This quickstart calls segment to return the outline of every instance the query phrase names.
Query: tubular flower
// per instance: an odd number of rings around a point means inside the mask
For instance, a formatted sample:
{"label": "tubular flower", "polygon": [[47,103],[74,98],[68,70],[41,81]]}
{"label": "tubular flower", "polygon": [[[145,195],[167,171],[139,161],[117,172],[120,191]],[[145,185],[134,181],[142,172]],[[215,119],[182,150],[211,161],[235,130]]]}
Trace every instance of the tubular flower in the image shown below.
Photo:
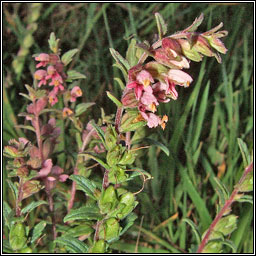
{"label": "tubular flower", "polygon": [[34,79],[41,81],[38,83],[38,87],[41,87],[42,84],[45,85],[47,84],[47,78],[46,80],[47,75],[47,72],[44,70],[41,69],[37,70],[34,74]]}
{"label": "tubular flower", "polygon": [[82,89],[81,91],[80,87],[76,86],[71,90],[71,97],[70,101],[73,102],[75,102],[77,97],[81,97],[82,95]]}
{"label": "tubular flower", "polygon": [[40,55],[36,57],[35,58],[36,61],[40,61],[36,66],[36,68],[38,68],[42,66],[43,67],[44,67],[49,64],[50,60],[50,55],[49,55],[45,53],[40,53],[42,54],[38,54]]}

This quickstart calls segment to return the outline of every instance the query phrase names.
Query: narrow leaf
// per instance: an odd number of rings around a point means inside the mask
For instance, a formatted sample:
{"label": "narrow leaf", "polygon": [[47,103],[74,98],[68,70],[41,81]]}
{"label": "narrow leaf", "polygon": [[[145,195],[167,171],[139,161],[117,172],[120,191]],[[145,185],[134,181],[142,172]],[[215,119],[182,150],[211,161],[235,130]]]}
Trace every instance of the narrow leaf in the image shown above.
{"label": "narrow leaf", "polygon": [[119,52],[112,48],[110,48],[110,52],[113,57],[116,61],[118,63],[123,65],[126,69],[127,70],[131,69],[130,68],[130,66],[127,60],[121,56]]}
{"label": "narrow leaf", "polygon": [[72,60],[73,56],[80,50],[76,49],[73,49],[71,50],[70,50],[64,54],[62,55],[61,60],[65,66],[69,64]]}
{"label": "narrow leaf", "polygon": [[49,204],[45,201],[41,200],[42,201],[36,201],[32,202],[25,207],[21,210],[21,213],[24,214],[28,213],[32,211],[37,207],[43,204]]}
{"label": "narrow leaf", "polygon": [[70,179],[76,182],[78,186],[77,187],[78,190],[81,190],[85,192],[87,196],[92,197],[90,198],[96,199],[94,195],[94,194],[96,190],[96,185],[90,180],[80,175],[72,175],[71,174]]}
{"label": "narrow leaf", "polygon": [[67,250],[68,250],[72,253],[87,253],[88,249],[88,246],[84,243],[76,238],[75,238],[71,236],[66,236],[62,237],[58,237],[54,242],[65,246]]}
{"label": "narrow leaf", "polygon": [[97,162],[107,170],[110,170],[110,166],[108,165],[99,158],[91,154],[87,153],[82,153],[78,155],[82,156],[84,156],[82,155],[89,157]]}
{"label": "narrow leaf", "polygon": [[111,101],[112,99],[112,102],[116,104],[117,107],[122,107],[123,106],[121,102],[114,96],[108,91],[107,92],[107,96],[108,96]]}
{"label": "narrow leaf", "polygon": [[187,222],[185,223],[189,224],[192,229],[193,233],[194,233],[196,238],[197,244],[200,244],[201,242],[201,238],[200,238],[201,236],[199,232],[197,227],[194,222],[193,222],[189,219],[187,218],[185,218],[181,221]]}
{"label": "narrow leaf", "polygon": [[242,139],[238,138],[237,141],[238,139],[238,144],[242,155],[244,167],[247,167],[251,162],[250,155],[246,144]]}
{"label": "narrow leaf", "polygon": [[17,125],[14,127],[25,129],[30,130],[34,132],[35,132],[35,131],[34,127],[27,125]]}
{"label": "narrow leaf", "polygon": [[12,212],[14,216],[14,212],[5,200],[3,203],[3,210],[4,224],[8,226],[9,230],[10,228],[10,215]]}
{"label": "narrow leaf", "polygon": [[85,75],[78,72],[74,70],[70,70],[67,72],[68,78],[67,76],[66,82],[72,82],[72,80],[81,79],[85,79],[86,77]]}
{"label": "narrow leaf", "polygon": [[94,128],[96,132],[100,138],[105,148],[106,148],[106,146],[104,136],[104,131],[97,125],[96,124],[93,120],[89,123],[94,127]]}
{"label": "narrow leaf", "polygon": [[160,41],[161,40],[163,36],[167,33],[167,27],[166,23],[165,23],[163,18],[160,13],[156,12],[158,13],[155,13],[155,15],[158,31]]}
{"label": "narrow leaf", "polygon": [[75,116],[78,116],[85,112],[88,108],[96,104],[93,102],[89,102],[91,103],[81,103],[76,106],[75,112]]}
{"label": "narrow leaf", "polygon": [[196,31],[198,27],[199,27],[202,22],[204,18],[203,12],[198,18],[196,18],[194,22],[190,26],[183,30],[183,32],[192,32]]}
{"label": "narrow leaf", "polygon": [[42,221],[40,222],[36,225],[35,226],[33,229],[32,234],[31,243],[33,243],[41,236],[42,232],[46,226],[47,225],[46,221]]}
{"label": "narrow leaf", "polygon": [[99,208],[96,206],[84,206],[77,209],[73,209],[67,214],[63,220],[64,222],[76,220],[98,220],[102,218],[102,216],[99,211]]}

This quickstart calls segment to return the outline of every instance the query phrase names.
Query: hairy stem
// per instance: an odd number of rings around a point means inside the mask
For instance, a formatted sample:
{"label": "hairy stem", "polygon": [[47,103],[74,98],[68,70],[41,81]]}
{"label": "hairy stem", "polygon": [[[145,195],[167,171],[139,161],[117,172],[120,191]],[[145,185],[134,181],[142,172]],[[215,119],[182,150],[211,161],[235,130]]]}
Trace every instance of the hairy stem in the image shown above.
{"label": "hairy stem", "polygon": [[253,165],[253,161],[245,170],[242,176],[232,193],[229,199],[227,200],[226,201],[223,207],[215,218],[211,224],[204,237],[197,251],[197,253],[201,253],[206,245],[212,232],[213,232],[216,225],[222,217],[223,215],[228,209],[234,201],[235,197],[239,191],[240,187],[240,186],[243,182],[248,174],[249,173],[252,171]]}

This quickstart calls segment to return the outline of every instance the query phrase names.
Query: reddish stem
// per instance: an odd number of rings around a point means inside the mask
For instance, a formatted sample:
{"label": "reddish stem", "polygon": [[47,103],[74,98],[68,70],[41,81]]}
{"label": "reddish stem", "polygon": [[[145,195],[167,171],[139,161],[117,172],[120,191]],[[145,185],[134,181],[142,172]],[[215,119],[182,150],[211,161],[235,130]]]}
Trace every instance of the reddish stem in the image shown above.
{"label": "reddish stem", "polygon": [[[71,191],[71,196],[68,205],[68,213],[69,213],[73,206],[75,198],[76,192],[76,183],[77,182],[73,181]],[[92,135],[94,131],[94,127],[88,134],[84,140],[81,149],[80,148],[79,153],[82,153],[85,149],[85,148],[89,142]],[[76,175],[78,174],[78,166],[79,160],[78,162],[79,157],[78,155],[76,162],[74,169],[74,170],[73,174]]]}
{"label": "reddish stem", "polygon": [[223,215],[229,208],[234,201],[235,197],[239,191],[240,187],[240,186],[243,182],[248,174],[248,173],[252,171],[253,163],[253,161],[245,170],[242,176],[237,185],[233,191],[229,199],[227,200],[226,201],[223,207],[215,218],[213,222],[212,222],[203,239],[197,251],[197,253],[202,253],[202,252],[208,241],[210,236],[219,220],[221,219]]}
{"label": "reddish stem", "polygon": [[41,134],[39,120],[39,116],[37,115],[35,115],[35,119],[34,120],[33,125],[35,129],[37,141],[38,146],[41,158],[42,163],[44,161],[43,150],[43,145],[41,137]]}

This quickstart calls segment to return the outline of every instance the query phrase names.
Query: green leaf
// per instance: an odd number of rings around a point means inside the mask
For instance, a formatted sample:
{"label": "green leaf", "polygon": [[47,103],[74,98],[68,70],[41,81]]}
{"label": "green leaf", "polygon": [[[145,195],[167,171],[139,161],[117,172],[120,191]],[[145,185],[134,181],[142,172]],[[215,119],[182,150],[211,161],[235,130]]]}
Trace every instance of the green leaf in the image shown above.
{"label": "green leaf", "polygon": [[248,192],[253,191],[253,171],[250,171],[246,176],[242,183],[242,184],[239,185],[239,191],[242,192]]}
{"label": "green leaf", "polygon": [[126,58],[131,67],[132,67],[137,64],[138,60],[136,56],[136,39],[133,38],[130,43],[128,49],[126,53]]}
{"label": "green leaf", "polygon": [[93,119],[90,123],[94,128],[96,132],[101,140],[105,148],[106,148],[106,146],[104,137],[105,137],[104,135],[104,131],[97,125],[96,124]]}
{"label": "green leaf", "polygon": [[134,213],[130,213],[125,219],[124,223],[124,227],[120,233],[119,235],[121,236],[122,235],[132,226],[137,218],[137,215]]}
{"label": "green leaf", "polygon": [[32,234],[31,243],[33,243],[41,236],[42,232],[46,226],[47,224],[47,222],[46,221],[42,221],[40,222],[36,225],[35,226],[32,231]]}
{"label": "green leaf", "polygon": [[49,204],[45,201],[41,200],[42,201],[36,201],[32,202],[25,207],[21,210],[21,213],[24,214],[28,213],[32,211],[37,207],[43,204]]}
{"label": "green leaf", "polygon": [[25,129],[30,130],[34,132],[35,132],[35,131],[34,127],[27,125],[17,125],[14,127]]}
{"label": "green leaf", "polygon": [[54,243],[58,243],[65,246],[67,250],[68,250],[72,253],[87,253],[88,249],[88,246],[84,243],[76,238],[75,238],[71,236],[61,236],[63,237],[58,237],[54,242]]}
{"label": "green leaf", "polygon": [[214,229],[216,231],[223,233],[224,236],[228,235],[234,231],[237,227],[237,216],[236,216],[232,214],[221,218],[216,225]]}
{"label": "green leaf", "polygon": [[241,203],[245,202],[249,203],[253,205],[253,197],[250,195],[243,195],[242,197],[236,200],[236,201]]}
{"label": "green leaf", "polygon": [[82,153],[78,155],[82,156],[84,156],[82,155],[89,157],[97,162],[107,170],[110,170],[110,166],[108,165],[99,158],[95,156],[90,153],[91,154],[87,153]]}
{"label": "green leaf", "polygon": [[14,212],[5,200],[3,203],[3,212],[4,224],[7,225],[7,226],[10,230],[10,215],[12,214],[14,217]]}
{"label": "green leaf", "polygon": [[73,57],[79,50],[80,49],[74,49],[70,50],[63,54],[61,58],[62,63],[66,66],[71,62]]}
{"label": "green leaf", "polygon": [[114,78],[114,79],[119,85],[122,91],[123,90],[125,89],[125,86],[123,82],[120,78]]}
{"label": "green leaf", "polygon": [[226,187],[225,186],[218,178],[214,177],[214,181],[216,182],[217,188],[216,186],[216,191],[220,199],[220,208],[222,208],[224,206],[225,202],[229,197],[229,193]]}
{"label": "green leaf", "polygon": [[191,219],[185,218],[181,220],[183,221],[190,225],[190,227],[191,227],[194,234],[196,238],[196,239],[198,246],[201,242],[200,236],[201,238],[201,236],[195,223],[190,220]]}
{"label": "green leaf", "polygon": [[199,27],[202,22],[204,18],[203,12],[199,17],[200,18],[196,18],[194,22],[187,28],[182,31],[185,32],[192,32],[196,31],[198,27]]}
{"label": "green leaf", "polygon": [[72,82],[73,80],[80,79],[85,79],[86,77],[86,76],[74,70],[71,70],[67,71],[68,78],[67,76],[66,82]]}
{"label": "green leaf", "polygon": [[96,104],[93,102],[89,103],[81,103],[76,106],[75,112],[75,116],[79,116],[83,113],[90,107]]}
{"label": "green leaf", "polygon": [[240,150],[242,155],[244,167],[247,167],[251,162],[250,153],[249,153],[246,143],[241,139],[239,138],[237,139]]}
{"label": "green leaf", "polygon": [[69,178],[77,183],[77,189],[80,190],[84,191],[86,194],[88,196],[96,200],[96,198],[94,194],[96,191],[96,185],[90,180],[82,176],[78,175],[71,175]]}
{"label": "green leaf", "polygon": [[123,106],[121,102],[114,96],[108,91],[107,92],[107,96],[108,96],[111,101],[112,99],[112,102],[116,104],[117,107],[122,107]]}
{"label": "green leaf", "polygon": [[166,23],[165,23],[163,18],[160,13],[156,12],[158,13],[155,13],[155,15],[158,31],[160,41],[161,40],[163,36],[167,33],[167,27]]}
{"label": "green leaf", "polygon": [[99,208],[96,206],[83,206],[77,209],[73,209],[65,216],[63,220],[64,222],[76,220],[99,220],[103,217],[102,216],[99,211]]}
{"label": "green leaf", "polygon": [[8,179],[6,180],[13,194],[15,201],[18,197],[18,190],[17,186],[10,180]]}
{"label": "green leaf", "polygon": [[226,239],[221,243],[225,245],[226,245],[232,249],[232,253],[236,253],[237,252],[237,248],[234,242],[230,240]]}
{"label": "green leaf", "polygon": [[128,75],[127,72],[123,66],[119,63],[116,63],[111,66],[116,67],[121,70],[122,73],[125,80],[126,82],[127,80]]}
{"label": "green leaf", "polygon": [[121,56],[119,52],[112,48],[109,49],[111,54],[118,64],[122,64],[126,69],[127,70],[131,69],[130,68],[130,66],[127,60]]}
{"label": "green leaf", "polygon": [[89,224],[80,224],[79,226],[73,227],[66,231],[64,235],[62,236],[68,236],[77,237],[87,235],[89,236],[94,230]]}
{"label": "green leaf", "polygon": [[48,40],[49,46],[49,47],[55,54],[58,53],[58,44],[60,39],[56,39],[55,33],[53,31],[50,35],[50,39]]}
{"label": "green leaf", "polygon": [[19,93],[19,95],[20,95],[28,99],[28,100],[32,101],[32,100],[28,95],[23,93]]}

